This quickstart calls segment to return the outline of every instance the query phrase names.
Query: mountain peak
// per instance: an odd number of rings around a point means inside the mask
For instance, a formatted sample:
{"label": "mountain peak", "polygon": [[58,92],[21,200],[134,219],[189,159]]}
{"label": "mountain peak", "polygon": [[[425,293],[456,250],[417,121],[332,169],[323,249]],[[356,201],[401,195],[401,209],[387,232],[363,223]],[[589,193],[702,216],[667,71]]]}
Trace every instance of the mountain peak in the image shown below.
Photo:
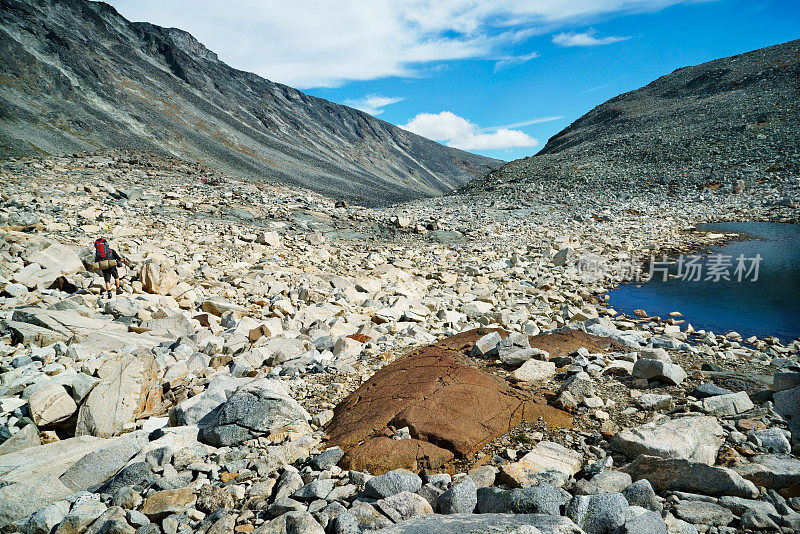
{"label": "mountain peak", "polygon": [[184,30],[128,21],[107,4],[75,0],[4,0],[0,27],[0,65],[6,80],[0,87],[0,157],[66,153],[104,149],[127,149],[174,155],[204,163],[235,176],[292,184],[354,202],[380,204],[443,194],[497,167],[502,162],[444,146],[363,113],[233,68],[218,60],[217,55]]}

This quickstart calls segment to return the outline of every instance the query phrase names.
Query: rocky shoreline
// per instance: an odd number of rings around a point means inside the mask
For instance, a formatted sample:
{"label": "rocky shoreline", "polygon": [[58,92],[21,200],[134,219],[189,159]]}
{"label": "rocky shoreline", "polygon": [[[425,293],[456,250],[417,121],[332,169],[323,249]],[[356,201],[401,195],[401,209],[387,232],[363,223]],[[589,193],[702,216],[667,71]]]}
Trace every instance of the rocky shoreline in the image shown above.
{"label": "rocky shoreline", "polygon": [[[511,190],[433,198],[377,209],[361,208],[298,189],[231,178],[182,160],[132,154],[78,154],[68,157],[0,161],[0,525],[3,531],[75,533],[281,532],[462,532],[466,531],[611,533],[800,531],[800,361],[800,343],[694,330],[679,317],[624,316],[608,308],[602,296],[626,277],[624,266],[649,255],[719,244],[725,238],[690,231],[695,222],[723,219],[797,221],[797,182],[754,183],[746,190],[691,191],[682,197],[652,187],[607,193],[543,184],[538,191]],[[90,269],[92,240],[102,233],[132,263],[117,297],[103,300],[102,278]],[[519,397],[525,409],[473,397],[457,386],[463,375],[500,398]],[[384,415],[358,418],[367,391],[396,384],[399,392],[375,397]],[[415,357],[439,362],[452,361],[446,371],[432,367],[424,386],[408,374]],[[407,396],[419,410],[391,404]]]}

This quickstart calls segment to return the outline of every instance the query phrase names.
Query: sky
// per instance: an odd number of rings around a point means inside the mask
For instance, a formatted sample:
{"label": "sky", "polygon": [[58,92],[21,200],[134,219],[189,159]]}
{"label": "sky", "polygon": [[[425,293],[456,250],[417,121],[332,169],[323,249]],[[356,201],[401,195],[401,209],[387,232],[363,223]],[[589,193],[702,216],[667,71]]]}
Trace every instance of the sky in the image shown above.
{"label": "sky", "polygon": [[125,18],[188,30],[230,66],[248,71],[332,101],[361,109],[393,124],[451,146],[507,161],[536,154],[552,136],[594,107],[615,96],[640,87],[676,69],[800,38],[800,0],[227,0],[109,0]]}

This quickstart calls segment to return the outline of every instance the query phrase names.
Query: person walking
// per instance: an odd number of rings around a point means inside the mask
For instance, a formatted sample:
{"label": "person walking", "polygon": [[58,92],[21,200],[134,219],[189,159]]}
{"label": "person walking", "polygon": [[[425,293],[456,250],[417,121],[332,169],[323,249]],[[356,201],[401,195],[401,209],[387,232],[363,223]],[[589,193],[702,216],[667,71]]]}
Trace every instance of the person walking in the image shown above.
{"label": "person walking", "polygon": [[102,272],[107,292],[107,298],[112,299],[111,278],[113,277],[115,286],[114,291],[114,296],[119,292],[120,280],[117,267],[121,262],[128,263],[126,259],[122,257],[113,249],[105,238],[101,237],[94,241],[95,251],[95,260]]}

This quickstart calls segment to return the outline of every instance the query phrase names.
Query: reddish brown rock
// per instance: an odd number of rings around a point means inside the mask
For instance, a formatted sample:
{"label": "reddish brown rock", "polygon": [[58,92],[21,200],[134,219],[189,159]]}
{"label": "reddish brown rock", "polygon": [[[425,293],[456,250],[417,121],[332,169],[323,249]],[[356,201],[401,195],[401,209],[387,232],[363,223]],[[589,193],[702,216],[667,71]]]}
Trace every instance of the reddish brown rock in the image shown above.
{"label": "reddish brown rock", "polygon": [[197,498],[195,493],[188,487],[178,489],[159,491],[150,496],[145,502],[142,507],[141,512],[152,520],[158,520],[162,519],[168,515],[176,513],[182,513],[196,502]]}
{"label": "reddish brown rock", "polygon": [[[571,427],[571,418],[566,413],[544,404],[537,404],[524,393],[511,387],[505,381],[479,370],[465,354],[480,336],[476,329],[411,352],[379,371],[337,406],[334,417],[326,429],[329,437],[329,445],[342,447],[346,451],[345,464],[351,469],[366,469],[375,474],[398,468],[418,469],[437,469],[452,457],[468,458],[489,441],[506,433],[524,420],[537,420],[540,416],[551,426]],[[414,440],[392,440],[387,438],[396,428],[408,427]]]}
{"label": "reddish brown rock", "polygon": [[629,352],[630,349],[612,338],[597,336],[578,330],[570,330],[561,332],[540,334],[529,338],[530,347],[547,351],[551,358],[568,356],[584,346],[590,353],[599,353],[608,351],[623,352]]}
{"label": "reddish brown rock", "polygon": [[436,446],[428,442],[415,439],[394,440],[384,436],[368,439],[362,444],[350,448],[340,464],[344,469],[364,470],[377,475],[396,468],[405,468],[416,472],[421,471],[435,471],[439,470],[455,457],[451,451]]}

